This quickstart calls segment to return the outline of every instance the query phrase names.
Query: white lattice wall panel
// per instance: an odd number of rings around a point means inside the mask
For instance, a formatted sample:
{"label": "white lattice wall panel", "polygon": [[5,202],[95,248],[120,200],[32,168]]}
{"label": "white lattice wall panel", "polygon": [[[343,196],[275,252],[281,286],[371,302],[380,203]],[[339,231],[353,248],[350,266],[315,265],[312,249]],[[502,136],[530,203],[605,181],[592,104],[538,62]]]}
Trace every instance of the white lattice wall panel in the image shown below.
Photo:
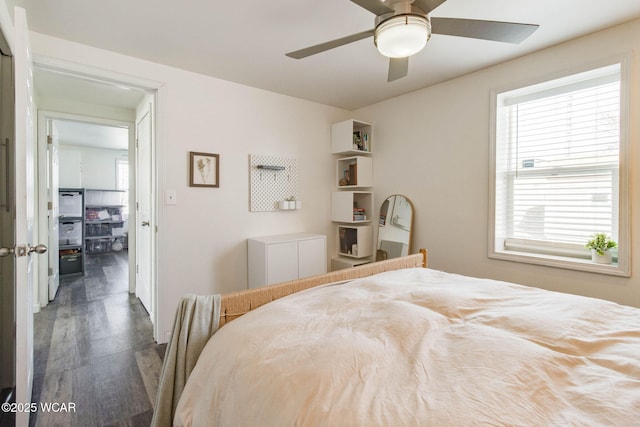
{"label": "white lattice wall panel", "polygon": [[[297,162],[296,158],[252,154],[250,157],[250,210],[255,212],[264,211],[273,211],[278,210],[278,202],[293,197],[297,199]],[[279,170],[260,169],[260,166],[267,167],[280,167],[285,169]]]}

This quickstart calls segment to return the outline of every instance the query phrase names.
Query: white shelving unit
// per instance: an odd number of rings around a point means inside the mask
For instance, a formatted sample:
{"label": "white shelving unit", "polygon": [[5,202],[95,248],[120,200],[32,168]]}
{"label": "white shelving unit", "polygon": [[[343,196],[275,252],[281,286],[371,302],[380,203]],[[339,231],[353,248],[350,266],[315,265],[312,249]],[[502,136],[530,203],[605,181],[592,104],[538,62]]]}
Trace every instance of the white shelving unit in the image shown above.
{"label": "white shelving unit", "polygon": [[341,188],[358,188],[373,187],[373,163],[371,157],[357,156],[341,158],[337,159],[336,176],[336,183]]}
{"label": "white shelving unit", "polygon": [[125,191],[113,190],[86,189],[85,220],[85,248],[87,253],[95,254],[113,251],[119,251],[128,247],[128,233],[126,225],[125,208],[126,195]]}
{"label": "white shelving unit", "polygon": [[339,246],[338,251],[339,256],[344,256],[352,258],[367,258],[373,256],[373,238],[372,240],[373,231],[371,225],[355,225],[351,226],[347,225],[339,225],[338,228]]}
{"label": "white shelving unit", "polygon": [[[371,214],[373,211],[373,193],[366,191],[340,191],[332,193],[331,200],[332,221],[344,223],[370,223],[373,219]],[[364,209],[364,211],[356,211],[356,209]]]}
{"label": "white shelving unit", "polygon": [[[333,124],[331,130],[331,152],[334,154],[363,154],[372,152],[372,137],[373,125],[364,122],[351,119],[339,123]],[[360,143],[353,138],[358,134],[360,135]]]}
{"label": "white shelving unit", "polygon": [[331,270],[347,268],[372,262],[374,253],[373,230],[371,223],[374,219],[374,205],[373,194],[370,190],[373,184],[372,138],[373,126],[365,122],[351,119],[331,125],[331,151],[336,157],[336,170],[335,181],[337,190],[331,193],[331,220],[336,224],[335,229],[337,244],[336,250],[337,256],[331,258]]}

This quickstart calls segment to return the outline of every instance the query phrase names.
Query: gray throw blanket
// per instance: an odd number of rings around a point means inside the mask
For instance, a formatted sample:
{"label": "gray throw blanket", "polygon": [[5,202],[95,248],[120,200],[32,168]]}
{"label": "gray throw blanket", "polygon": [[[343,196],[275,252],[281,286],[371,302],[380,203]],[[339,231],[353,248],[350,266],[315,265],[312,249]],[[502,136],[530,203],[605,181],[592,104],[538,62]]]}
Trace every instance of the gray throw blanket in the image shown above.
{"label": "gray throw blanket", "polygon": [[193,369],[200,354],[209,339],[218,329],[220,313],[220,295],[197,296],[190,294],[182,297],[177,310],[171,338],[167,346],[162,369],[159,379],[158,390],[152,423],[153,427],[171,427],[177,405],[188,378]]}

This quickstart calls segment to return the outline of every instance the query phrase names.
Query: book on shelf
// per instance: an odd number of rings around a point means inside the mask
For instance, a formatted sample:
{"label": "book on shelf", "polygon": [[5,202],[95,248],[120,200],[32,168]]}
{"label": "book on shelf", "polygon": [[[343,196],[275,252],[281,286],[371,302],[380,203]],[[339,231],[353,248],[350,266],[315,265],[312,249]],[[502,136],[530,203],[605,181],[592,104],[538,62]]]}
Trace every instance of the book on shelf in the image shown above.
{"label": "book on shelf", "polygon": [[350,163],[349,166],[348,181],[348,185],[357,185],[357,163]]}
{"label": "book on shelf", "polygon": [[369,143],[369,136],[366,132],[359,130],[353,132],[353,149],[355,150],[368,152],[370,150]]}
{"label": "book on shelf", "polygon": [[354,207],[353,210],[353,220],[356,221],[362,221],[366,220],[366,213],[364,208],[360,208]]}
{"label": "book on shelf", "polygon": [[353,148],[356,150],[362,150],[362,132],[360,131],[354,131],[353,134]]}

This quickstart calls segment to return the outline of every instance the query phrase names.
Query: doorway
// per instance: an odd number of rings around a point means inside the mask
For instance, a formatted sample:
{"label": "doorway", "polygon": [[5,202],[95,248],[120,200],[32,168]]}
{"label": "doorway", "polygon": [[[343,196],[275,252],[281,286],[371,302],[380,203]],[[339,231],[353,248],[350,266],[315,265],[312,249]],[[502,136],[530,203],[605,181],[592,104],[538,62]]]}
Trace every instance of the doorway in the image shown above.
{"label": "doorway", "polygon": [[[150,223],[155,224],[155,198],[154,194],[155,150],[153,146],[154,124],[155,89],[141,87],[138,81],[132,86],[106,78],[91,76],[81,71],[68,71],[58,66],[40,65],[36,62],[34,70],[35,89],[38,95],[38,131],[40,171],[43,177],[40,181],[40,201],[56,201],[57,189],[52,189],[55,180],[51,172],[57,159],[59,188],[83,188],[85,201],[91,208],[84,211],[92,218],[83,217],[83,260],[71,253],[69,267],[82,268],[80,264],[101,253],[116,255],[129,254],[124,259],[129,265],[129,292],[141,298],[154,326],[154,336],[157,323],[153,315],[155,275],[140,276],[137,272],[141,270],[154,273],[155,253],[154,243],[142,249],[150,252],[145,259],[152,265],[141,268],[138,251],[140,230],[137,210],[140,196],[136,191],[140,177],[144,174],[143,182],[152,182],[147,188],[150,205]],[[49,268],[40,270],[38,302],[43,308],[55,295],[49,282],[55,281],[55,272],[51,268],[54,263],[50,262]],[[149,117],[144,138],[148,141],[150,165],[143,171],[137,163],[140,120]],[[50,237],[59,236],[62,231],[54,232],[47,218],[55,218],[56,203],[41,203],[40,216],[40,230],[48,230]],[[98,134],[107,135],[102,146],[95,146]],[[115,139],[126,141],[118,146],[112,146]],[[121,137],[113,136],[119,132]]]}
{"label": "doorway", "polygon": [[[47,197],[50,203],[49,216],[49,256],[48,287],[42,286],[41,306],[55,299],[61,281],[69,283],[78,278],[86,282],[85,293],[91,295],[107,292],[128,292],[130,288],[129,281],[129,187],[129,148],[133,143],[132,124],[125,122],[120,123],[110,120],[89,119],[70,115],[60,118],[58,114],[43,111],[40,125],[48,131],[46,164],[42,169],[47,169],[48,185]],[[116,265],[124,275],[123,280],[108,280],[116,289],[92,289],[101,286],[101,280],[93,280],[95,275],[103,276],[103,268],[93,268],[106,265],[112,273]]]}

